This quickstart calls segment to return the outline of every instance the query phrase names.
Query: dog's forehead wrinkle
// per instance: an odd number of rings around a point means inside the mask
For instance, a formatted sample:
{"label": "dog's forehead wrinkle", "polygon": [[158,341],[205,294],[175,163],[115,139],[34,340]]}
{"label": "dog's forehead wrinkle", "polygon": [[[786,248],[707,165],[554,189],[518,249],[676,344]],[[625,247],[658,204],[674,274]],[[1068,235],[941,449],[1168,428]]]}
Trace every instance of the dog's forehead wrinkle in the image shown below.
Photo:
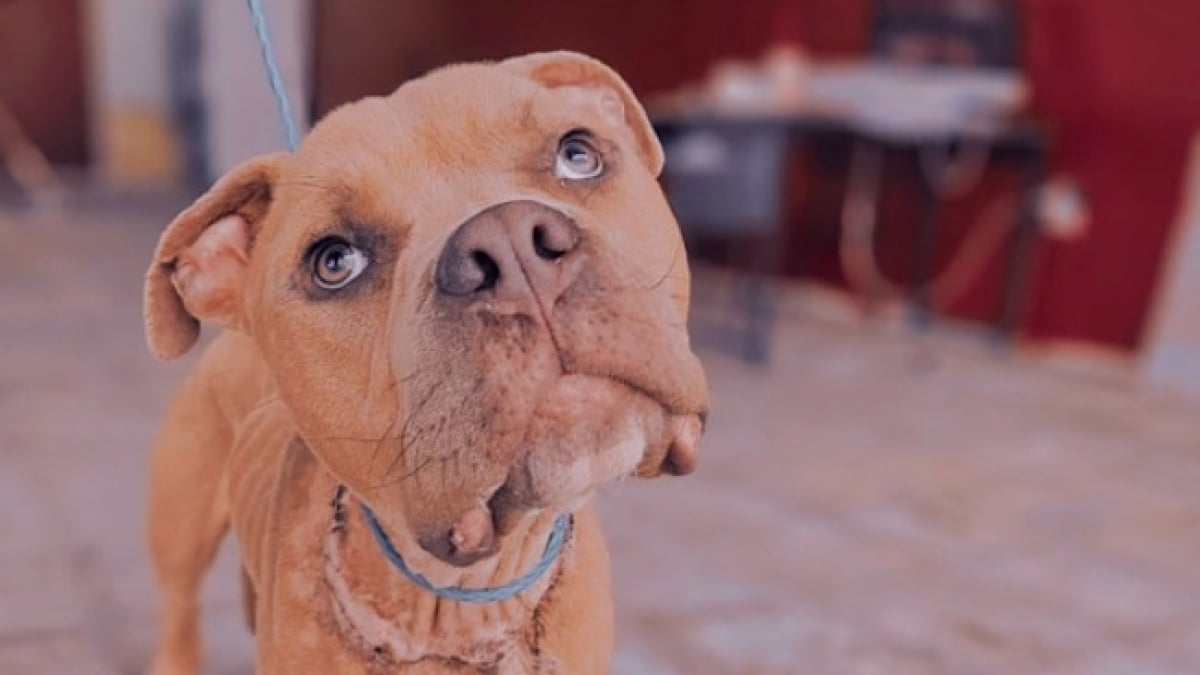
{"label": "dog's forehead wrinkle", "polygon": [[511,132],[519,128],[525,107],[521,97],[497,92],[494,83],[481,82],[467,90],[425,87],[408,90],[402,88],[393,96],[392,105],[395,116],[406,129],[396,140],[402,148],[409,148],[414,157],[435,158],[452,166],[454,158],[471,162],[473,153],[511,151]]}
{"label": "dog's forehead wrinkle", "polygon": [[[276,199],[281,196],[280,191],[298,189],[302,191],[313,191],[327,195],[339,202],[348,200],[350,189],[346,184],[339,180],[331,181],[322,176],[314,174],[302,174],[302,175],[282,177],[274,185]],[[294,199],[296,195],[286,195]]]}

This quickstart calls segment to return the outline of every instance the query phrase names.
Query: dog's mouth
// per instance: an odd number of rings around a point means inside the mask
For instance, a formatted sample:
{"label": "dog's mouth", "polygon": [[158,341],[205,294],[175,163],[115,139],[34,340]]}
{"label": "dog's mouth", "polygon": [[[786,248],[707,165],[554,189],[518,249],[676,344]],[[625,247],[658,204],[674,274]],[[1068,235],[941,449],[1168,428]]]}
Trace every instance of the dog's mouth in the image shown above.
{"label": "dog's mouth", "polygon": [[621,478],[687,474],[695,469],[704,422],[704,412],[671,412],[667,406],[640,388],[613,379],[579,375],[564,375],[545,395],[531,414],[520,457],[509,469],[502,483],[483,495],[476,505],[457,515],[447,529],[417,538],[422,548],[447,563],[464,567],[498,552],[502,539],[518,527],[522,520],[544,511],[565,512],[581,507],[599,487]]}

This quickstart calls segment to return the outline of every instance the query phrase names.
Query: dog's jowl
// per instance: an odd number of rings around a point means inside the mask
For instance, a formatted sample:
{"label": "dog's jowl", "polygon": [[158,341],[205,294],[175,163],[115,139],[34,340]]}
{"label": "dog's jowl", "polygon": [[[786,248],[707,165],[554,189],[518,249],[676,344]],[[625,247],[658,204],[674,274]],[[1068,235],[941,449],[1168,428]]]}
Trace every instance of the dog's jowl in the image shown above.
{"label": "dog's jowl", "polygon": [[175,398],[153,459],[149,536],[162,598],[161,638],[152,671],[159,674],[195,673],[199,670],[198,591],[221,539],[232,528],[241,550],[248,622],[256,635],[261,673],[607,673],[613,640],[608,551],[587,500],[599,486],[621,477],[692,471],[708,403],[705,377],[686,335],[689,275],[679,231],[657,182],[664,156],[644,112],[624,82],[605,65],[579,54],[553,53],[440,69],[388,95],[336,109],[316,127],[295,154],[258,157],[233,170],[171,223],[162,236],[146,281],[145,316],[150,349],[161,359],[179,357],[198,340],[201,320],[221,327]]}

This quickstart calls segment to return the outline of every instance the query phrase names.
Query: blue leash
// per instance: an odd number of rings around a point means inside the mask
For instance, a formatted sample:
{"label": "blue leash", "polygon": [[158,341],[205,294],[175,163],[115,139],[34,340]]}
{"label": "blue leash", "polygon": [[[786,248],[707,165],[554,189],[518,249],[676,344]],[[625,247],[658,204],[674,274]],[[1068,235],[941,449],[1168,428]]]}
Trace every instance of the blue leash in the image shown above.
{"label": "blue leash", "polygon": [[[498,602],[510,599],[527,590],[541,579],[555,562],[565,544],[571,528],[571,516],[565,513],[558,516],[541,560],[531,571],[516,580],[500,586],[483,589],[466,589],[459,587],[436,587],[424,577],[409,568],[370,509],[364,502],[362,512],[377,543],[393,566],[416,585],[442,598],[461,602],[482,603]],[[299,135],[293,117],[285,85],[279,71],[269,33],[266,16],[260,0],[247,0],[270,85],[275,97],[289,150],[295,151],[299,143]]]}
{"label": "blue leash", "polygon": [[394,567],[416,585],[442,598],[461,602],[480,603],[498,602],[510,599],[527,590],[541,579],[555,562],[561,552],[571,528],[571,516],[565,513],[558,515],[541,560],[535,567],[523,576],[504,585],[482,589],[466,589],[459,587],[443,587],[435,586],[423,576],[409,568],[368,506],[362,505],[362,512],[376,541]]}
{"label": "blue leash", "polygon": [[269,33],[266,15],[260,0],[247,0],[270,85],[274,94],[285,133],[288,149],[294,152],[299,145],[299,134],[293,116],[285,84],[279,71]]}

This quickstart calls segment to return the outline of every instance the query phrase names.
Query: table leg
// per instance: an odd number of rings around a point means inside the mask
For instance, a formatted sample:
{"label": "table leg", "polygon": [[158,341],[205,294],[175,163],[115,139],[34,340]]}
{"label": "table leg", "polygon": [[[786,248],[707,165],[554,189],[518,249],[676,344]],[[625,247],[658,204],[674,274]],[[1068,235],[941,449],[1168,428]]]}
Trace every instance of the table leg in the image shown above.
{"label": "table leg", "polygon": [[769,360],[771,349],[771,338],[775,322],[775,301],[772,285],[779,268],[781,227],[776,223],[767,234],[753,237],[749,254],[750,273],[747,277],[747,323],[742,345],[742,355],[749,363],[764,364]]}
{"label": "table leg", "polygon": [[919,182],[921,194],[921,204],[916,231],[913,266],[914,288],[911,305],[913,323],[920,328],[929,328],[932,320],[932,282],[935,276],[934,270],[938,236],[938,228],[941,205],[941,201],[935,191],[935,186],[931,185],[927,176],[922,173]]}
{"label": "table leg", "polygon": [[1044,178],[1045,168],[1045,155],[1039,150],[1032,150],[1023,166],[1022,179],[1023,205],[1015,227],[1008,265],[1007,274],[999,315],[996,326],[997,338],[1005,344],[1012,344],[1016,336],[1024,314],[1033,262],[1034,246],[1038,229],[1037,216],[1037,191]]}

